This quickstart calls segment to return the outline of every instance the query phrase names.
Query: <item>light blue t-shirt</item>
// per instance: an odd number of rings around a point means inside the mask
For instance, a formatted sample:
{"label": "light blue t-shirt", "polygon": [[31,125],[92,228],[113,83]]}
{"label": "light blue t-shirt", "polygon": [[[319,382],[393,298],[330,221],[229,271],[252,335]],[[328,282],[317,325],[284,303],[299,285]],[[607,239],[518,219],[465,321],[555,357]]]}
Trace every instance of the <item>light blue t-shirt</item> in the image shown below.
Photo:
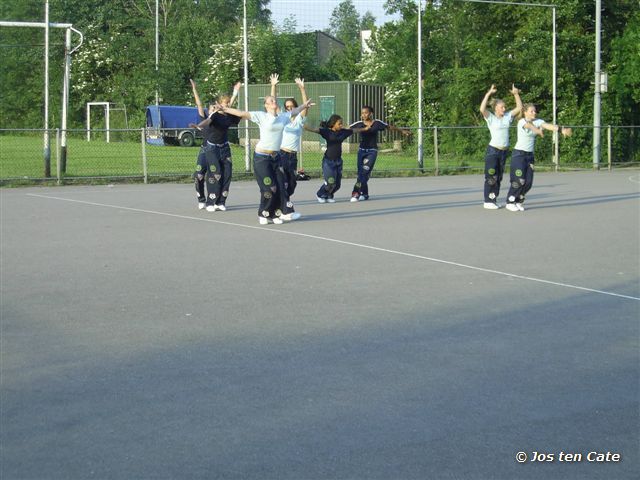
{"label": "light blue t-shirt", "polygon": [[264,151],[279,151],[281,146],[284,127],[290,122],[291,112],[281,113],[275,116],[263,111],[251,111],[251,121],[259,125],[260,135],[260,139],[255,148]]}
{"label": "light blue t-shirt", "polygon": [[[526,125],[526,120],[523,118],[518,121],[517,128],[517,140],[516,144],[513,149],[515,149],[527,152],[533,152],[534,150],[535,140],[537,135],[529,129],[524,128],[525,123]],[[536,119],[531,122],[534,126],[539,128],[545,122],[541,119]]]}
{"label": "light blue t-shirt", "polygon": [[298,115],[284,127],[281,148],[297,152],[300,146],[300,140],[303,130],[303,126],[307,117],[300,115]]}
{"label": "light blue t-shirt", "polygon": [[489,115],[485,119],[491,135],[491,139],[489,145],[499,149],[503,149],[509,147],[509,127],[512,120],[511,112],[506,112],[501,119],[489,111]]}

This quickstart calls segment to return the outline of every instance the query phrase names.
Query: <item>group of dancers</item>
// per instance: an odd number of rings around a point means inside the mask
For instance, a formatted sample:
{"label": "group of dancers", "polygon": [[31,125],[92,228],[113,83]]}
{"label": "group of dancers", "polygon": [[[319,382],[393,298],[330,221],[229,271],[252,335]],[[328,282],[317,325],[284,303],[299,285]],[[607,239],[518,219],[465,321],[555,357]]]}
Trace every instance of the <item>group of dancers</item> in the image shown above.
{"label": "group of dancers", "polygon": [[493,113],[487,109],[491,96],[497,92],[495,85],[491,86],[484,96],[479,109],[487,124],[491,137],[485,156],[484,208],[492,210],[499,209],[498,197],[508,155],[509,145],[509,126],[513,119],[518,117],[517,130],[517,140],[512,153],[510,168],[510,187],[507,195],[505,208],[510,211],[517,212],[524,211],[525,196],[532,187],[534,172],[534,152],[535,140],[537,136],[543,137],[544,130],[555,131],[560,131],[563,136],[569,136],[573,133],[571,128],[550,124],[541,119],[536,118],[537,114],[536,106],[530,103],[523,105],[520,96],[520,90],[513,85],[510,91],[515,100],[516,107],[507,113],[504,99],[492,98]]}
{"label": "group of dancers", "polygon": [[[300,213],[295,211],[292,197],[295,192],[300,141],[304,130],[319,134],[327,141],[322,162],[323,182],[316,194],[318,203],[335,203],[334,195],[341,187],[343,164],[341,143],[355,133],[361,134],[357,158],[357,178],[351,193],[351,203],[369,200],[368,183],[377,158],[378,148],[378,133],[388,129],[410,136],[410,131],[374,118],[374,109],[366,104],[361,109],[361,120],[345,128],[342,117],[335,114],[315,128],[306,124],[307,110],[314,105],[306,94],[304,80],[297,78],[295,82],[301,92],[302,102],[299,106],[295,98],[285,98],[283,111],[279,108],[276,92],[279,76],[274,74],[270,76],[271,91],[264,101],[264,111],[242,111],[232,107],[242,84],[237,83],[231,96],[225,94],[209,105],[206,117],[194,81],[190,81],[201,121],[193,127],[202,130],[204,139],[198,158],[194,178],[199,208],[211,212],[225,210],[232,174],[231,152],[228,140],[228,129],[244,119],[254,122],[259,126],[260,136],[254,150],[253,171],[260,190],[258,220],[261,225],[280,224],[300,218]],[[510,185],[505,208],[510,211],[524,211],[524,200],[533,183],[534,158],[533,154],[536,136],[543,136],[544,130],[559,131],[565,136],[571,135],[571,129],[547,123],[537,117],[535,104],[522,104],[519,90],[513,85],[510,93],[515,97],[516,107],[507,113],[505,101],[496,98],[492,99],[493,111],[486,109],[497,88],[493,84],[483,98],[480,109],[492,136],[485,157],[484,209],[499,209],[498,197],[507,159],[509,146],[509,125],[516,116],[520,117],[517,126],[517,141],[513,151],[510,170]]]}

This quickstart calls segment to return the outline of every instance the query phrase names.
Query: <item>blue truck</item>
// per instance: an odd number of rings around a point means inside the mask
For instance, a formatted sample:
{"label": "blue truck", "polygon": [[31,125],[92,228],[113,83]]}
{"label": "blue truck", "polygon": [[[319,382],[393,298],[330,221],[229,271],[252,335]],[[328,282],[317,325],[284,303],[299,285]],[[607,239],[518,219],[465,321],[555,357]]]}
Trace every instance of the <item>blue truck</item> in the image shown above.
{"label": "blue truck", "polygon": [[200,120],[197,107],[165,105],[151,105],[146,108],[146,135],[147,143],[158,145],[178,145],[188,147],[193,146],[202,141],[201,131],[189,127],[189,124],[198,124]]}

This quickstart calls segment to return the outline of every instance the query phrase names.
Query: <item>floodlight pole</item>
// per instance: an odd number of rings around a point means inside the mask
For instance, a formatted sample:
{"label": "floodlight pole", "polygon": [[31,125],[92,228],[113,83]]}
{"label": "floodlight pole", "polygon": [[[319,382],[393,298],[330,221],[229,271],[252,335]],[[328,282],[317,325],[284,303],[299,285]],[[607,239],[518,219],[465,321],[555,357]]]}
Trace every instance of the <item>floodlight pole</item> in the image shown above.
{"label": "floodlight pole", "polygon": [[155,100],[156,108],[159,104],[159,95],[158,88],[159,80],[158,76],[159,68],[159,0],[156,0],[155,5],[155,75],[156,85]]}
{"label": "floodlight pole", "polygon": [[417,37],[418,65],[418,164],[421,170],[424,168],[423,148],[423,105],[422,57],[422,19],[421,21],[422,13],[422,0],[418,0],[418,33]]}
{"label": "floodlight pole", "polygon": [[50,146],[49,123],[48,119],[49,115],[49,1],[46,0],[45,5],[45,56],[44,60],[45,66],[44,78],[45,82],[44,91],[44,177],[48,179],[51,175],[50,156]]}
{"label": "floodlight pole", "polygon": [[[246,0],[243,0],[243,58],[244,80],[244,110],[249,112],[248,91],[248,43],[247,20],[247,7]],[[250,146],[251,144],[249,136],[249,121],[245,119],[245,171],[250,172]]]}
{"label": "floodlight pole", "polygon": [[[556,47],[557,49],[556,40],[556,8],[552,7],[552,21],[553,25],[552,40],[552,48],[553,52],[552,63],[552,99],[553,121],[553,125],[557,124],[557,62]],[[559,152],[558,131],[553,131],[553,138],[554,149],[553,158],[553,162],[556,166],[556,170],[558,168],[559,160]]]}
{"label": "floodlight pole", "polygon": [[596,22],[595,29],[595,71],[594,94],[594,106],[593,129],[593,169],[599,169],[601,149],[601,133],[600,129],[601,125],[601,0],[596,0],[596,7],[595,18]]}

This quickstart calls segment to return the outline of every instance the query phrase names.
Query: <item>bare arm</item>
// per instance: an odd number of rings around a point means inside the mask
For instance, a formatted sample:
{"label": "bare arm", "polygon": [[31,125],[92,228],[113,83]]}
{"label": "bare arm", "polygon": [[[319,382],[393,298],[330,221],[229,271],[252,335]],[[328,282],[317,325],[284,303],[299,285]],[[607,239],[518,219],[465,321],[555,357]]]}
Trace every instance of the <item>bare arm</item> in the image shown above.
{"label": "bare arm", "polygon": [[250,120],[251,118],[251,113],[247,111],[242,111],[234,108],[228,107],[223,107],[219,105],[216,105],[216,109],[217,108],[227,114],[233,115],[243,119]]}
{"label": "bare arm", "polygon": [[489,114],[489,113],[486,108],[488,103],[490,96],[498,91],[493,83],[490,88],[486,93],[482,101],[479,109],[484,118],[488,118]]}
{"label": "bare arm", "polygon": [[510,92],[514,97],[516,103],[516,107],[510,112],[512,116],[513,117],[514,117],[519,114],[522,110],[523,109],[523,105],[520,96],[520,90],[516,88],[514,84],[512,84],[512,88]]}
{"label": "bare arm", "polygon": [[232,106],[237,98],[238,98],[239,92],[242,85],[242,82],[238,82],[234,85],[233,89],[233,93],[231,98],[229,102],[229,106]]}
{"label": "bare arm", "polygon": [[279,75],[275,73],[270,76],[271,90],[270,95],[274,97],[275,98],[277,98],[276,93],[276,86],[279,82]]}
{"label": "bare arm", "polygon": [[306,112],[307,109],[316,104],[311,103],[311,99],[307,99],[305,102],[291,111],[291,116],[295,116],[296,115],[301,114],[301,112]]}
{"label": "bare arm", "polygon": [[304,128],[307,132],[308,131],[319,134],[320,132],[318,128],[314,128],[306,124],[304,124]]}
{"label": "bare arm", "polygon": [[571,136],[572,134],[572,129],[569,127],[563,127],[559,125],[543,123],[541,126],[542,128],[550,131],[559,132],[565,137]]}
{"label": "bare arm", "polygon": [[390,130],[398,132],[405,136],[407,136],[411,135],[411,131],[407,129],[400,128],[390,124],[387,124],[387,128]]}
{"label": "bare arm", "polygon": [[543,137],[544,135],[543,127],[549,130],[553,130],[553,128],[547,128],[543,126],[548,124],[542,124],[541,127],[543,128],[536,127],[532,122],[526,121],[523,125],[523,128],[529,130],[537,135]]}
{"label": "bare arm", "polygon": [[196,88],[196,84],[194,80],[190,78],[190,82],[192,86],[192,89],[196,105],[197,106],[200,117],[205,117],[203,106],[202,104]]}
{"label": "bare arm", "polygon": [[197,124],[189,123],[188,127],[193,128],[195,128],[199,130],[200,130],[209,123],[213,115],[219,111],[221,109],[215,108],[214,109],[209,115],[209,116]]}
{"label": "bare arm", "polygon": [[[308,100],[306,92],[304,85],[304,80],[300,78],[296,78],[295,81],[299,88],[301,93],[303,103],[306,103]],[[307,113],[307,108],[300,113],[300,115],[304,117]]]}

